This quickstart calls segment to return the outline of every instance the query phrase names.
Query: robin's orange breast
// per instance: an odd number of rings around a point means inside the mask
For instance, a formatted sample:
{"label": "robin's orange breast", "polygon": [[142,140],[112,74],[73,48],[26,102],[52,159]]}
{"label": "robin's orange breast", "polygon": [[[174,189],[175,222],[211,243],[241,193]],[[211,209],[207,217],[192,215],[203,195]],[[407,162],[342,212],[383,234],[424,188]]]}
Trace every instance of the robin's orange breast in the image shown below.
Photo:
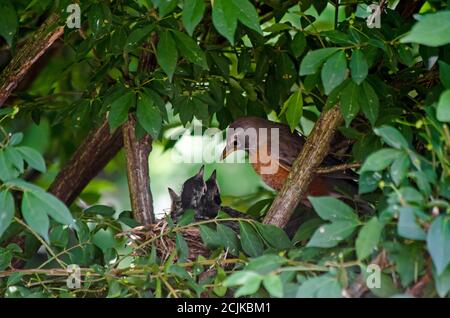
{"label": "robin's orange breast", "polygon": [[[278,191],[282,188],[290,172],[283,167],[279,165],[274,173],[270,174],[263,174],[262,171],[265,166],[266,168],[268,164],[262,164],[260,160],[256,160],[256,157],[251,157],[251,162],[252,166],[255,171],[267,185],[274,189]],[[307,195],[315,196],[319,196],[328,195],[330,192],[327,182],[323,178],[319,177],[315,177],[312,181],[308,190]],[[274,161],[272,164],[276,164]]]}

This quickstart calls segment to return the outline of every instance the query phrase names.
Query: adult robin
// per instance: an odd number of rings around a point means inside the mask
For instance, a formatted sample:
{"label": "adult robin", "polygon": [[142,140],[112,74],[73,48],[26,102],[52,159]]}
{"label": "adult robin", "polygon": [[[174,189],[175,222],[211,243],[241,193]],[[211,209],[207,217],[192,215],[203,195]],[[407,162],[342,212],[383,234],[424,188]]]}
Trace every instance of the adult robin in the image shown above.
{"label": "adult robin", "polygon": [[[280,190],[286,180],[292,165],[305,143],[305,138],[298,134],[297,131],[292,132],[287,125],[256,117],[244,117],[237,120],[230,125],[227,131],[226,145],[221,157],[224,159],[236,150],[243,150],[247,152],[251,163],[255,171],[267,185],[276,190]],[[318,196],[331,195],[340,196],[340,192],[336,190],[338,186],[348,188],[349,182],[353,192],[355,187],[353,182],[348,181],[356,179],[356,175],[352,170],[329,173],[314,177],[306,196]],[[327,156],[322,164],[325,166],[331,166],[341,163],[330,155]],[[275,169],[268,169],[268,167],[275,167]]]}

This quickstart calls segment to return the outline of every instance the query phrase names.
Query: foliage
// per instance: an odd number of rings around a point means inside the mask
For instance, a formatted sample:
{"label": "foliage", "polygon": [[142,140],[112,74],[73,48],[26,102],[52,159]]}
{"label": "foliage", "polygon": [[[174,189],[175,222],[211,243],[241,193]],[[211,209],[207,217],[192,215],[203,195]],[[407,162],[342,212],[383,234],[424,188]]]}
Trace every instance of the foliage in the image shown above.
{"label": "foliage", "polygon": [[[381,267],[381,288],[370,288],[371,295],[386,297],[410,293],[418,283],[431,277],[430,284],[420,295],[446,297],[450,290],[450,164],[449,160],[450,136],[448,125],[450,118],[450,13],[447,0],[420,1],[413,15],[407,14],[411,1],[391,1],[381,17],[381,28],[369,28],[365,22],[367,1],[345,1],[335,10],[334,1],[158,0],[81,0],[82,30],[65,28],[63,57],[44,66],[33,86],[14,96],[14,107],[1,109],[3,138],[0,147],[0,293],[6,297],[70,297],[79,296],[200,297],[206,293],[217,296],[310,297],[348,297],[357,279],[368,277],[368,264],[375,263]],[[111,130],[121,126],[132,112],[136,114],[138,135],[146,133],[166,143],[165,127],[185,125],[199,119],[205,127],[225,128],[234,120],[243,116],[268,116],[306,134],[321,113],[338,103],[346,123],[339,131],[353,143],[349,161],[362,162],[359,172],[359,195],[346,203],[331,197],[310,198],[315,214],[306,215],[292,240],[280,228],[244,219],[238,221],[238,234],[225,224],[231,220],[222,214],[218,219],[190,224],[173,225],[160,236],[169,236],[178,246],[168,259],[160,258],[153,243],[158,237],[148,240],[138,255],[118,233],[137,225],[129,211],[117,211],[101,204],[82,209],[76,205],[69,207],[43,190],[46,181],[31,182],[28,173],[33,170],[47,175],[43,156],[50,162],[64,162],[88,130],[107,116]],[[1,0],[0,5],[0,36],[13,54],[20,54],[22,40],[35,31],[48,12],[57,11],[66,17],[68,1]],[[52,148],[43,153],[21,144],[24,128],[32,121],[50,120]],[[182,227],[198,227],[203,241],[211,251],[211,256],[187,260],[187,243],[179,232]],[[54,268],[64,269],[68,264],[79,264],[83,275],[82,289],[66,289],[66,276],[54,275]],[[248,214],[261,216],[269,202],[265,198],[249,209]],[[142,70],[140,63],[145,54],[155,55],[154,67]],[[35,252],[42,244],[45,248],[44,260]],[[14,271],[23,262],[28,270]],[[361,210],[361,202],[370,208]]]}

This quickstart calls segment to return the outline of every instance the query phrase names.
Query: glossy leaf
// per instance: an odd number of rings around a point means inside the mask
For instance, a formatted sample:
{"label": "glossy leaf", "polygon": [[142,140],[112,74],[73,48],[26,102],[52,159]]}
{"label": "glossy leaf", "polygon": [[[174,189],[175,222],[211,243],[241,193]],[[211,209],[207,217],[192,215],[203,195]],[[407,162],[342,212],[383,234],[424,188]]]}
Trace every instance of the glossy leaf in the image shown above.
{"label": "glossy leaf", "polygon": [[374,217],[368,221],[361,229],[355,243],[357,256],[360,261],[366,258],[371,255],[374,250],[377,246],[379,242],[383,225],[379,221],[377,217]]}
{"label": "glossy leaf", "polygon": [[404,43],[412,42],[434,47],[444,45],[450,43],[450,39],[448,36],[448,32],[450,29],[450,11],[440,11],[442,12],[431,13],[424,16],[414,25],[409,34],[405,37],[400,40]]}
{"label": "glossy leaf", "polygon": [[301,62],[300,69],[300,76],[307,75],[316,73],[326,60],[330,56],[335,53],[340,49],[338,48],[324,48],[308,52]]}
{"label": "glossy leaf", "polygon": [[450,122],[450,89],[442,93],[439,100],[437,107],[437,113],[436,115],[439,121],[444,122]]}
{"label": "glossy leaf", "polygon": [[9,191],[5,190],[1,190],[3,191],[0,191],[0,238],[1,238],[3,234],[9,226],[11,223],[14,217],[15,208],[14,199],[12,195]]}
{"label": "glossy leaf", "polygon": [[450,263],[450,221],[444,216],[440,216],[434,220],[429,229],[426,240],[428,250],[431,256],[436,269],[437,274],[440,275],[443,273]]}
{"label": "glossy leaf", "polygon": [[284,104],[282,109],[280,113],[280,117],[284,113],[286,114],[286,118],[290,127],[291,131],[294,131],[298,124],[303,114],[303,99],[302,94],[300,90],[298,90],[291,94],[291,95]]}
{"label": "glossy leaf", "polygon": [[42,205],[35,205],[35,201],[36,201],[31,192],[25,192],[23,195],[21,208],[24,219],[29,226],[37,233],[41,236],[49,243],[49,238],[48,234],[49,228],[49,219],[47,214],[45,210]]}
{"label": "glossy leaf", "polygon": [[45,172],[46,170],[45,162],[42,156],[39,152],[32,148],[24,146],[23,146],[15,148],[20,152],[20,153],[29,166],[40,172]]}
{"label": "glossy leaf", "polygon": [[183,5],[183,13],[182,18],[183,24],[188,34],[192,36],[195,28],[200,22],[202,20],[205,9],[205,4],[204,0],[184,0]]}
{"label": "glossy leaf", "polygon": [[368,74],[368,64],[363,52],[360,49],[353,51],[352,56],[350,63],[350,65],[351,75],[354,82],[359,85],[365,80]]}
{"label": "glossy leaf", "polygon": [[10,46],[12,45],[12,40],[16,33],[18,26],[18,19],[15,8],[10,0],[2,0],[0,3],[0,37],[3,37]]}
{"label": "glossy leaf", "polygon": [[407,141],[400,131],[393,127],[386,125],[384,125],[374,129],[375,134],[381,137],[383,140],[385,142],[390,146],[397,149],[406,148],[406,150],[409,146],[409,145]]}
{"label": "glossy leaf", "polygon": [[204,69],[208,69],[208,67],[205,54],[195,41],[190,37],[184,33],[175,30],[171,30],[175,38],[178,50],[181,56],[182,56],[190,62],[200,66]]}
{"label": "glossy leaf", "polygon": [[344,51],[339,51],[335,53],[327,60],[323,66],[321,73],[322,82],[325,90],[325,94],[328,95],[338,86],[344,81],[347,75],[347,62]]}
{"label": "glossy leaf", "polygon": [[111,105],[111,109],[108,117],[108,121],[110,126],[111,131],[117,128],[127,121],[128,117],[128,111],[133,105],[135,101],[135,96],[133,92],[128,92],[123,95],[114,101]]}
{"label": "glossy leaf", "polygon": [[253,226],[246,222],[239,221],[240,232],[241,244],[243,249],[245,253],[252,257],[258,256],[262,254],[264,250],[264,246],[259,236],[253,227]]}
{"label": "glossy leaf", "polygon": [[354,118],[358,115],[360,108],[359,98],[360,90],[359,86],[352,81],[344,87],[341,93],[340,101],[340,105],[341,111],[345,120],[346,127],[348,127]]}
{"label": "glossy leaf", "polygon": [[158,108],[154,103],[151,97],[144,93],[140,94],[137,101],[137,109],[136,113],[138,122],[140,123],[147,133],[148,133],[154,138],[152,139],[157,139],[159,135],[162,125],[162,117],[160,112]]}
{"label": "glossy leaf", "polygon": [[157,47],[156,56],[159,64],[164,71],[168,76],[170,81],[171,81],[177,65],[178,56],[175,42],[172,36],[169,31],[165,31],[160,33]]}
{"label": "glossy leaf", "polygon": [[387,167],[396,159],[403,153],[396,149],[389,148],[385,148],[377,151],[371,154],[366,160],[361,168],[361,172],[370,171],[381,171]]}

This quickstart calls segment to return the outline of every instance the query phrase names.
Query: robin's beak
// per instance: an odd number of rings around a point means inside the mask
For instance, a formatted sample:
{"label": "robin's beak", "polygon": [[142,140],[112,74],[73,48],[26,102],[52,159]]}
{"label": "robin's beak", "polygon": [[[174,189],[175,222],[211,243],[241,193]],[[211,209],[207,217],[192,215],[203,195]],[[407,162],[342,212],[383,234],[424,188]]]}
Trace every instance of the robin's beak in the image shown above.
{"label": "robin's beak", "polygon": [[237,150],[235,147],[234,147],[230,149],[228,148],[230,147],[226,146],[223,151],[221,155],[220,160],[222,161],[228,156],[232,153]]}

